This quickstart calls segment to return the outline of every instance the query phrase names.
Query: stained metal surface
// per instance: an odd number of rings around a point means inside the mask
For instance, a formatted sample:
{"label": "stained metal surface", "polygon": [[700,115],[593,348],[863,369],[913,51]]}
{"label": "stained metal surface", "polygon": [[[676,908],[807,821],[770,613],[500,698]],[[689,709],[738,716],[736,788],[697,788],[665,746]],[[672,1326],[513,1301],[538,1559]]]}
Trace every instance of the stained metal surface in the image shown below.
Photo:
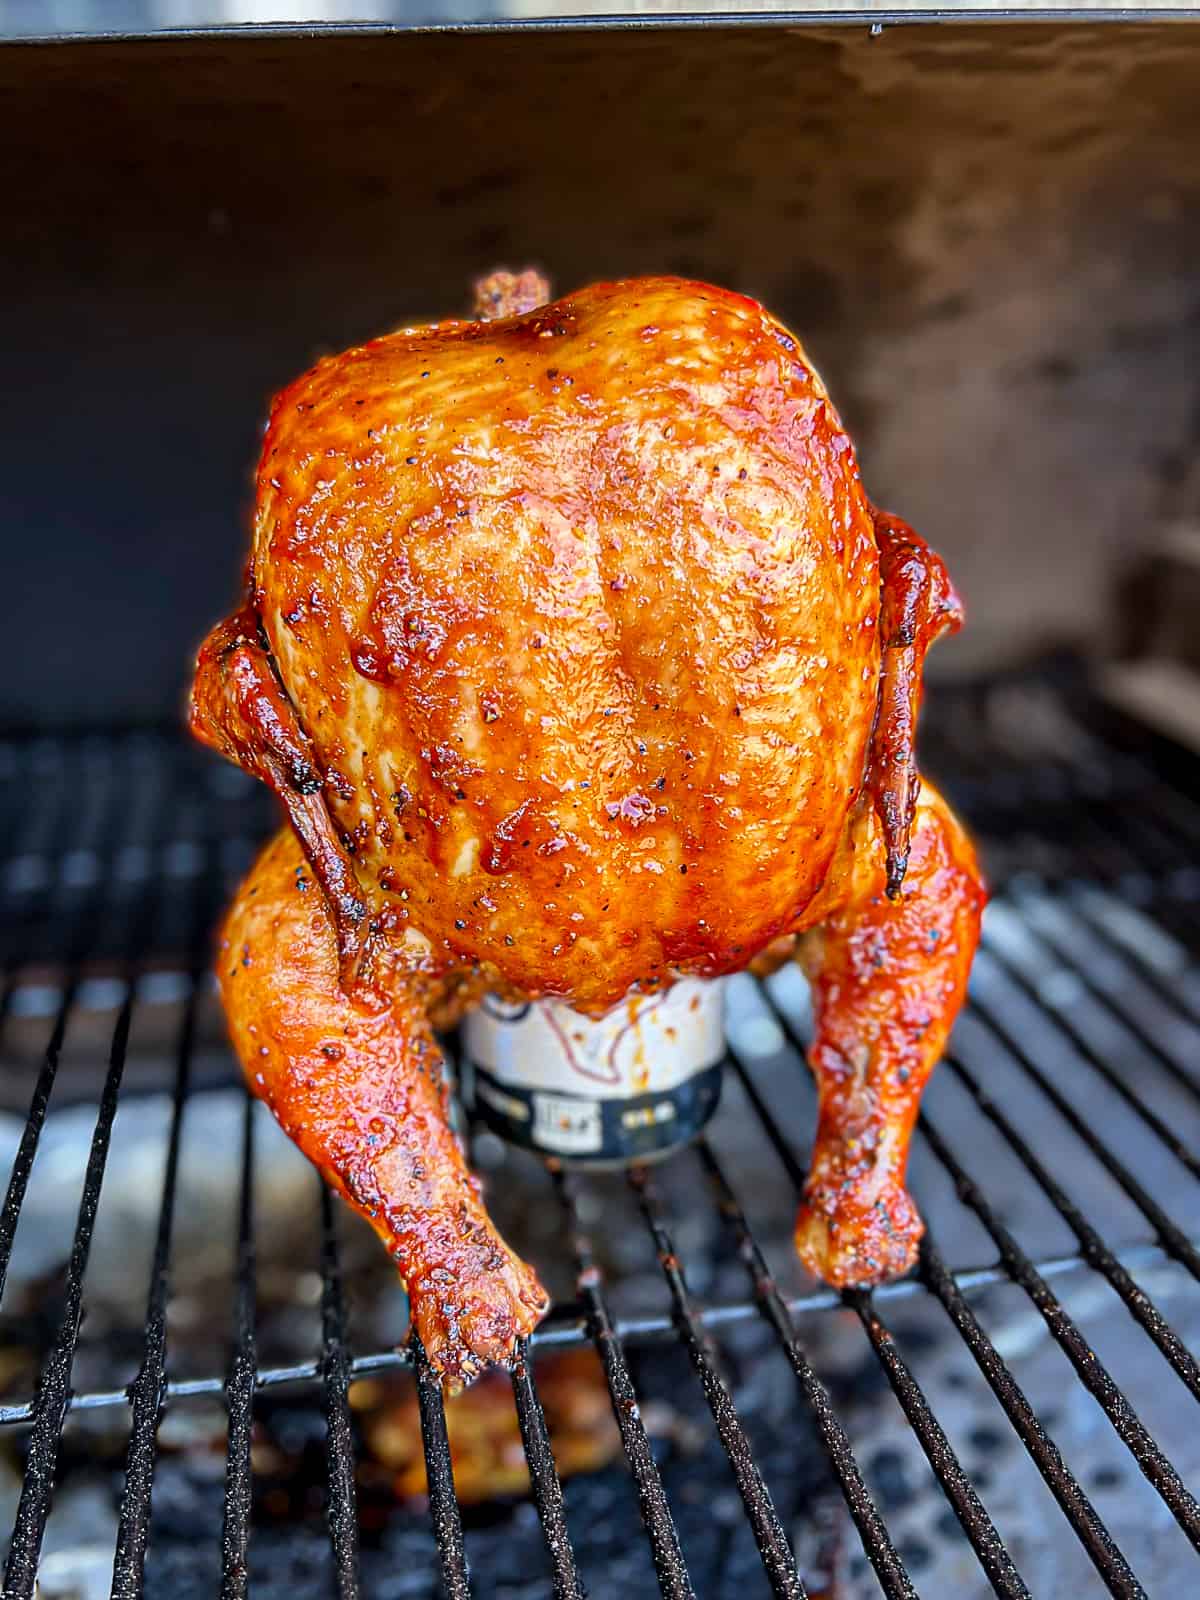
{"label": "stained metal surface", "polygon": [[145,39],[163,32],[186,37],[236,37],[239,29],[288,37],[303,29],[330,36],[342,33],[451,27],[457,29],[544,26],[550,28],[704,25],[734,20],[747,25],[786,18],[788,22],[865,27],[874,30],[914,22],[936,23],[993,21],[1114,22],[1133,20],[1176,21],[1200,15],[1196,7],[1185,3],[1132,4],[1117,0],[1082,5],[1073,0],[978,0],[974,6],[947,6],[932,0],[895,0],[888,6],[876,6],[872,0],[814,0],[798,5],[792,0],[577,0],[347,0],[293,0],[284,19],[276,20],[272,8],[246,0],[219,5],[193,0],[59,0],[49,27],[39,0],[11,0],[0,20],[0,40]]}

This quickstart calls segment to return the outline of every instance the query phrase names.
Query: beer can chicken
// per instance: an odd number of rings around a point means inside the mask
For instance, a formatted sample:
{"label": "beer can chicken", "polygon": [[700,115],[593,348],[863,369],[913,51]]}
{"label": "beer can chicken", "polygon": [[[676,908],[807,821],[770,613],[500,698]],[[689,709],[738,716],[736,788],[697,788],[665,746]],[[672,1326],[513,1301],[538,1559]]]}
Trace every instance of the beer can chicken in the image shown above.
{"label": "beer can chicken", "polygon": [[262,448],[245,603],[202,644],[190,708],[194,732],[276,791],[287,819],[247,877],[223,926],[217,970],[232,1037],[252,1089],[349,1204],[369,1219],[399,1266],[427,1360],[450,1383],[509,1360],[547,1308],[536,1273],[497,1234],[448,1117],[448,1093],[434,1032],[482,994],[561,998],[591,1017],[684,975],[715,976],[794,956],[813,983],[818,1129],[795,1239],[804,1264],[834,1286],[873,1284],[911,1266],[923,1226],[905,1187],[906,1155],[921,1093],[964,995],[984,894],[969,837],[915,765],[914,737],[926,647],[962,617],[943,565],[913,531],[867,499],[852,444],[798,339],[751,298],[668,276],[595,285],[550,303],[537,274],[496,275],[479,285],[478,317],[406,328],[320,362],[276,397]]}

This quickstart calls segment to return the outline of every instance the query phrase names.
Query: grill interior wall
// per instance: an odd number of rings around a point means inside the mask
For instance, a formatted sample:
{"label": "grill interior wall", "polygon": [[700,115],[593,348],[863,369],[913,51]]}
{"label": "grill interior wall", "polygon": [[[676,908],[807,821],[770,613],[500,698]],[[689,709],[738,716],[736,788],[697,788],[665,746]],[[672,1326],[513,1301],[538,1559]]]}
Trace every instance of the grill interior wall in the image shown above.
{"label": "grill interior wall", "polygon": [[940,673],[998,664],[1064,638],[1104,648],[1111,581],[1161,525],[1194,511],[1181,480],[1197,434],[1200,307],[1196,286],[1200,31],[1191,26],[1027,26],[789,29],[168,39],[0,49],[5,134],[0,151],[8,249],[0,266],[0,332],[6,352],[0,514],[10,531],[9,667],[0,686],[0,725],[176,715],[188,648],[227,605],[240,571],[254,442],[269,392],[317,354],[414,318],[460,309],[471,276],[497,262],[542,261],[562,289],[599,276],[666,269],[710,277],[762,296],[802,332],[858,439],[871,491],[904,512],[948,558],[971,606],[971,630],[933,663]]}

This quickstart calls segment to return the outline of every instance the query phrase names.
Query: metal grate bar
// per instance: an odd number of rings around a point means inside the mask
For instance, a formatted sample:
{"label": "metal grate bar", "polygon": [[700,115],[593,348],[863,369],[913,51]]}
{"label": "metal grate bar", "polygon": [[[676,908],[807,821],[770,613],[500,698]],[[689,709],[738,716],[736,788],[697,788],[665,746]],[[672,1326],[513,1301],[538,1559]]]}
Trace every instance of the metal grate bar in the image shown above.
{"label": "metal grate bar", "polygon": [[442,1390],[414,1328],[410,1335],[415,1371],[429,1495],[430,1514],[442,1569],[442,1581],[445,1600],[470,1600],[470,1590],[461,1515],[454,1487],[452,1459],[446,1427]]}
{"label": "metal grate bar", "polygon": [[1010,1029],[993,1014],[972,1002],[972,1012],[992,1033],[1046,1095],[1091,1151],[1153,1225],[1163,1246],[1200,1281],[1200,1253],[1151,1197],[1129,1170],[1098,1136],[1047,1075],[1033,1060]]}
{"label": "metal grate bar", "polygon": [[1176,833],[1185,849],[1192,852],[1200,845],[1200,812],[1192,798],[1165,780],[1138,756],[1123,751],[1121,758],[1131,773],[1136,773],[1144,785],[1145,798],[1150,802],[1150,810],[1145,820],[1155,819],[1163,833],[1162,822],[1166,821]]}
{"label": "metal grate bar", "polygon": [[[1103,1409],[1118,1433],[1189,1538],[1200,1549],[1200,1509],[1166,1456],[1160,1451],[1127,1400],[1095,1356],[1044,1281],[999,1220],[927,1118],[922,1118],[922,1128],[934,1151],[955,1182],[961,1199],[974,1210],[996,1243],[1007,1270],[1033,1300],[1051,1332]],[[1192,1359],[1150,1302],[1142,1308],[1146,1327],[1185,1381]],[[787,1152],[786,1161],[793,1179],[802,1187],[804,1176],[754,1089],[752,1095],[777,1148]],[[988,1115],[991,1108],[974,1077],[952,1056],[945,1057]],[[879,1320],[867,1297],[851,1296],[874,1344],[876,1337],[869,1319]],[[775,1012],[792,1042],[800,1045],[789,1019],[776,1007]],[[896,1391],[908,1414],[910,1408],[898,1387]],[[893,1347],[887,1346],[887,1357],[896,1360]],[[1088,1143],[1103,1146],[1092,1136]],[[883,1358],[884,1344],[876,1346]],[[1135,1300],[1141,1293],[1133,1286]]]}
{"label": "metal grate bar", "polygon": [[[1200,910],[1195,903],[1195,884],[1168,883],[1166,893],[1155,901],[1156,913],[1162,915],[1166,924],[1179,934],[1190,947],[1194,949],[1200,946]],[[1193,869],[1181,869],[1190,873]]]}
{"label": "metal grate bar", "polygon": [[317,1174],[321,1211],[322,1347],[321,1370],[328,1444],[328,1482],[326,1511],[333,1554],[335,1590],[339,1600],[356,1600],[359,1592],[358,1532],[354,1442],[348,1400],[350,1364],[345,1341],[345,1321],[338,1244],[333,1197],[321,1174]]}
{"label": "metal grate bar", "polygon": [[176,1055],[173,1103],[145,1323],[146,1329],[142,1359],[137,1376],[129,1391],[132,1414],[124,1483],[121,1497],[112,1585],[112,1600],[134,1600],[141,1594],[156,1460],[156,1436],[165,1400],[166,1378],[168,1269],[184,1112],[189,1087],[198,993],[198,973],[185,1000]]}
{"label": "metal grate bar", "polygon": [[1200,1000],[1193,1001],[1185,990],[1181,991],[1178,980],[1186,972],[1189,962],[1181,946],[1175,945],[1179,961],[1168,970],[1149,957],[1135,939],[1115,930],[1093,902],[1091,894],[1074,885],[1067,896],[1070,908],[1107,947],[1122,958],[1133,963],[1140,981],[1152,991],[1156,998],[1190,1023],[1200,1022]]}
{"label": "metal grate bar", "polygon": [[676,1326],[698,1376],[745,1507],[773,1594],[788,1600],[808,1600],[789,1542],[779,1521],[770,1493],[753,1459],[751,1448],[719,1371],[715,1349],[699,1321],[651,1179],[644,1167],[631,1169],[628,1176],[655,1244],[658,1259],[670,1292]]}
{"label": "metal grate bar", "polygon": [[[945,1058],[968,1089],[981,1112],[997,1128],[1079,1241],[1083,1258],[1110,1283],[1137,1322],[1143,1328],[1196,1399],[1200,1399],[1200,1366],[1165,1318],[1070,1199],[1011,1122],[992,1101],[973,1074],[957,1058]],[[923,1113],[920,1126],[937,1157],[951,1174],[962,1197],[963,1185],[969,1181],[949,1146]]]}
{"label": "metal grate bar", "polygon": [[[1170,890],[1180,871],[1189,869],[1195,858],[1196,826],[1184,827],[1179,820],[1179,806],[1191,806],[1174,787],[1151,776],[1148,768],[1127,755],[1105,752],[1100,759],[1117,769],[1126,792],[1106,787],[1100,804],[1093,775],[1062,762],[1053,767],[1065,792],[1078,801],[1068,809],[1058,805],[1058,819],[1047,828],[1074,871],[1077,860],[1091,873],[1116,885],[1124,893]],[[1174,831],[1162,824],[1168,813],[1176,816]],[[1025,837],[1036,851],[1038,835],[1030,832]],[[1038,795],[1029,794],[1035,804]]]}
{"label": "metal grate bar", "polygon": [[[537,1352],[572,1348],[591,1343],[585,1318],[576,1317],[571,1307],[561,1307],[532,1335],[531,1348]],[[678,1337],[669,1317],[645,1316],[613,1320],[620,1340],[649,1345],[672,1342]],[[412,1354],[402,1346],[353,1357],[349,1364],[350,1381],[394,1370],[412,1370]],[[260,1368],[256,1376],[256,1391],[322,1380],[321,1361],[311,1360],[285,1366]],[[842,1302],[836,1290],[817,1288],[779,1300],[790,1318],[836,1309]],[[1012,1281],[1002,1266],[991,1264],[955,1269],[955,1281],[965,1295]],[[212,1376],[167,1381],[165,1392],[166,1403],[224,1393],[224,1378]],[[717,1330],[759,1315],[757,1306],[733,1303],[698,1308],[697,1317],[705,1328]],[[118,1408],[129,1404],[129,1390],[119,1389],[70,1394],[67,1413]],[[1121,1265],[1136,1269],[1160,1267],[1171,1258],[1158,1244],[1142,1243],[1123,1248],[1116,1256]],[[1080,1253],[1037,1258],[1034,1265],[1048,1281],[1092,1269]],[[908,1277],[882,1285],[874,1291],[875,1300],[888,1303],[918,1298],[926,1291],[918,1279]],[[19,1427],[34,1420],[34,1401],[24,1401],[0,1406],[0,1427]]]}
{"label": "metal grate bar", "polygon": [[1123,837],[1134,841],[1134,860],[1141,858],[1143,872],[1147,860],[1158,874],[1168,877],[1179,867],[1189,864],[1195,845],[1174,839],[1148,811],[1146,807],[1158,804],[1169,805],[1175,797],[1174,791],[1155,784],[1149,792],[1143,792],[1132,802],[1120,799],[1112,809],[1111,816],[1092,816],[1091,821],[1110,841],[1119,842]]}
{"label": "metal grate bar", "polygon": [[[843,1427],[797,1340],[795,1316],[844,1304],[853,1310],[992,1586],[1002,1596],[1025,1596],[1026,1587],[879,1311],[894,1300],[933,1295],[950,1318],[1110,1594],[1145,1600],[1140,1583],[967,1301],[973,1290],[1001,1282],[1023,1289],[1197,1550],[1200,1507],[1046,1285],[1049,1276],[1089,1269],[1102,1275],[1195,1398],[1200,1398],[1200,1366],[1130,1273],[1173,1258],[1200,1280],[1200,1246],[1148,1195],[1108,1142],[1092,1132],[1053,1080],[1055,1050],[1074,1053],[1113,1088],[1164,1147],[1199,1177],[1200,1159],[1166,1118],[1142,1103],[1100,1030],[1100,1014],[1193,1093],[1200,1085],[1177,1015],[1200,1021],[1200,986],[1177,988],[1165,959],[1142,950],[1128,929],[1105,926],[1102,901],[1089,902],[1085,871],[1145,908],[1184,943],[1200,941],[1200,809],[1152,772],[1118,756],[1109,774],[1100,748],[1078,760],[1016,764],[1000,727],[995,765],[976,733],[983,716],[962,718],[986,813],[996,818],[1003,864],[1023,869],[1019,796],[1045,799],[1045,829],[1028,833],[1029,859],[1046,880],[1015,871],[1011,900],[1030,951],[1051,952],[1099,1004],[1086,1016],[1042,994],[1024,943],[988,937],[993,973],[1012,981],[1051,1021],[1047,1055],[1024,1048],[996,989],[974,1004],[979,1027],[1027,1073],[1156,1230],[1161,1243],[1114,1251],[959,1062],[950,1067],[1077,1238],[1079,1252],[1034,1263],[1005,1230],[936,1127],[921,1123],[931,1151],[998,1244],[1000,1263],[952,1273],[927,1236],[919,1278],[843,1298],[823,1287],[784,1298],[708,1143],[698,1155],[753,1286],[753,1303],[698,1305],[672,1249],[673,1224],[648,1174],[631,1176],[670,1295],[669,1313],[615,1320],[574,1208],[574,1180],[556,1180],[575,1251],[579,1290],[525,1346],[511,1384],[556,1600],[584,1600],[531,1354],[591,1342],[600,1355],[663,1596],[689,1600],[694,1596],[665,1492],[639,1413],[623,1341],[683,1339],[739,1486],[774,1594],[803,1600],[804,1588],[734,1406],[709,1334],[744,1317],[763,1316],[788,1357],[848,1507],[888,1600],[914,1600],[915,1591],[866,1486]],[[128,951],[127,972],[68,1267],[66,1308],[32,1402],[0,1406],[0,1423],[32,1423],[29,1460],[9,1562],[14,1600],[32,1595],[68,1411],[129,1404],[131,1423],[112,1580],[116,1600],[136,1600],[144,1579],[159,1416],[166,1401],[220,1391],[219,1377],[168,1381],[166,1320],[174,1195],[206,954],[178,963],[186,982],[174,1056],[174,1092],[138,1376],[128,1391],[70,1394],[87,1263],[125,1054],[137,1009],[151,907],[166,886],[202,901],[218,886],[213,860],[232,861],[224,806],[180,824],[173,857],[145,847],[148,805],[161,809],[170,781],[192,770],[165,740],[76,743],[40,776],[49,803],[34,817],[13,788],[0,799],[31,856],[0,880],[0,1026],[31,962],[53,947],[58,991],[30,1113],[0,1216],[0,1293],[64,1042],[71,1041],[86,961]],[[327,1511],[337,1600],[359,1600],[354,1442],[347,1390],[355,1375],[414,1366],[444,1595],[467,1600],[471,1591],[441,1392],[420,1348],[349,1357],[334,1201],[321,1187],[321,1348],[315,1360],[258,1371],[255,1329],[253,1104],[246,1100],[233,1345],[225,1388],[229,1411],[222,1598],[247,1600],[253,1476],[249,1445],[258,1388],[320,1380],[327,1437]],[[77,835],[46,827],[78,763],[95,777]],[[806,1176],[743,1062],[734,1062],[755,1113],[797,1187]],[[1107,992],[1101,948],[1071,943],[1088,928],[1128,965],[1130,987]],[[188,904],[164,907],[163,931],[186,944]],[[15,758],[8,770],[18,781],[29,764]],[[801,1029],[778,1017],[793,1043]]]}
{"label": "metal grate bar", "polygon": [[142,1590],[156,1459],[156,1438],[167,1396],[166,1364],[167,1342],[166,1308],[169,1284],[169,1265],[184,1114],[190,1085],[200,988],[207,965],[210,920],[218,877],[211,854],[202,881],[208,887],[195,895],[192,958],[176,1047],[172,1109],[146,1310],[143,1353],[137,1376],[128,1392],[131,1409],[131,1429],[127,1448],[125,1478],[120,1501],[112,1586],[113,1600],[135,1600]]}
{"label": "metal grate bar", "polygon": [[1085,814],[1080,820],[1075,847],[1088,873],[1101,881],[1125,887],[1135,885],[1148,892],[1155,886],[1149,867],[1154,867],[1156,858],[1135,855],[1117,832],[1107,829],[1096,819]]}
{"label": "metal grate bar", "polygon": [[[0,1298],[4,1291],[16,1230],[58,1069],[62,1046],[78,989],[81,967],[92,945],[103,910],[102,884],[107,874],[97,873],[81,906],[76,909],[66,957],[61,998],[32,1095],[30,1105],[0,1213]],[[119,805],[120,785],[110,784],[102,827],[105,839],[100,851],[106,860],[111,860],[124,819]],[[10,965],[6,975],[2,1017],[10,1004],[13,969]],[[68,785],[61,785],[65,800]]]}
{"label": "metal grate bar", "polygon": [[[1184,798],[1137,759],[1111,748],[1097,749],[1091,759],[1049,760],[1043,757],[1031,764],[1024,750],[1005,749],[1005,736],[979,737],[977,725],[989,722],[985,705],[979,705],[972,720],[954,726],[951,718],[931,731],[936,743],[951,752],[946,764],[951,771],[968,773],[979,790],[969,811],[982,822],[991,802],[996,832],[1008,838],[1011,860],[1041,860],[1047,843],[1061,852],[1068,872],[1081,862],[1091,872],[1122,887],[1153,886],[1149,873],[1169,875],[1194,856],[1194,836],[1181,859],[1179,843],[1157,826],[1157,814],[1175,813]],[[1035,809],[1039,816],[1038,831],[1012,825],[1020,812]],[[1128,792],[1121,793],[1113,775]]]}
{"label": "metal grate bar", "polygon": [[[1040,923],[1033,925],[1027,922],[1037,939],[1050,950],[1082,984],[1103,1009],[1155,1059],[1172,1078],[1196,1097],[1200,1097],[1200,1081],[1166,1044],[1141,1022],[1119,998],[1106,990],[1078,959],[1060,934]],[[1066,1016],[1056,1009],[1056,1017],[1078,1046],[1107,1078],[1120,1080],[1113,1085],[1126,1093],[1129,1087],[1098,1056]],[[1189,1151],[1179,1157],[1200,1177],[1200,1159]],[[1017,893],[1016,906],[1028,917],[1032,902],[1031,897]],[[1027,980],[1021,977],[1022,986],[1027,986]]]}
{"label": "metal grate bar", "polygon": [[[15,754],[11,766],[6,763],[0,786],[3,791],[3,816],[0,822],[0,836],[5,842],[5,864],[11,868],[5,873],[0,899],[7,914],[13,902],[23,902],[28,892],[12,881],[11,863],[19,858],[40,854],[48,841],[53,840],[65,817],[70,784],[61,781],[55,784],[53,798],[47,807],[29,803],[36,792],[36,765],[29,751],[16,754],[16,746],[5,744],[2,755]],[[7,965],[17,954],[16,928],[6,915],[3,929],[0,933]],[[64,751],[57,750],[56,774],[61,780]]]}
{"label": "metal grate bar", "polygon": [[[857,1312],[874,1350],[897,1397],[946,1496],[996,1592],[1004,1597],[1022,1597],[1029,1594],[979,1497],[971,1485],[918,1383],[900,1356],[869,1295],[846,1291],[842,1300]],[[797,1189],[802,1192],[806,1176],[742,1062],[734,1056],[735,1069],[768,1138]],[[775,1007],[775,1013],[788,1036],[797,1042],[789,1020]]]}
{"label": "metal grate bar", "polygon": [[[1135,855],[1119,832],[1107,828],[1094,812],[1081,808],[1071,819],[1069,834],[1064,826],[1050,830],[1065,859],[1059,875],[1075,874],[1081,865],[1090,876],[1125,889],[1138,885],[1149,891],[1154,886],[1151,871],[1163,870],[1159,853]],[[1030,859],[1036,859],[1037,835],[1028,832],[1017,844],[1019,850],[1023,844]]]}
{"label": "metal grate bar", "polygon": [[1055,1340],[1063,1350],[1083,1383],[1098,1401],[1116,1431],[1195,1547],[1200,1551],[1200,1508],[1174,1467],[1157,1445],[1124,1395],[1031,1262],[941,1140],[935,1148],[953,1176],[961,1199],[974,1211],[995,1242],[1006,1267],[1037,1308]]}
{"label": "metal grate bar", "polygon": [[1034,1411],[1027,1398],[964,1299],[927,1230],[921,1245],[921,1270],[924,1281],[941,1302],[1108,1589],[1118,1600],[1145,1600],[1145,1591]]}
{"label": "metal grate bar", "polygon": [[865,1483],[844,1429],[837,1417],[828,1392],[801,1349],[788,1307],[780,1294],[743,1211],[708,1141],[704,1138],[697,1146],[722,1216],[733,1233],[752,1285],[757,1306],[777,1335],[799,1381],[803,1395],[867,1555],[889,1600],[916,1600],[915,1590]]}
{"label": "metal grate bar", "polygon": [[[1174,863],[1174,852],[1154,833],[1139,835],[1141,826],[1135,823],[1135,832],[1131,834],[1114,825],[1111,818],[1094,805],[1082,807],[1077,819],[1061,818],[1058,831],[1068,846],[1071,841],[1066,831],[1076,820],[1081,837],[1089,842],[1088,864],[1118,878],[1127,875],[1144,878],[1148,870],[1153,873],[1169,871]],[[1132,838],[1138,838],[1136,850],[1131,843]]]}
{"label": "metal grate bar", "polygon": [[553,1570],[554,1600],[586,1600],[586,1591],[578,1575],[565,1517],[562,1487],[558,1476],[544,1413],[536,1388],[528,1342],[522,1341],[511,1378],[518,1421],[529,1471],[534,1502],[545,1539]]}
{"label": "metal grate bar", "polygon": [[[1087,1064],[1102,1077],[1172,1153],[1195,1176],[1200,1179],[1200,1156],[1193,1152],[1132,1088],[1124,1076],[1103,1057],[1061,1007],[1048,1002],[1019,964],[995,939],[985,937],[984,948],[1020,990],[1041,1005]],[[1200,1086],[1172,1063],[1162,1050],[1142,1036],[1099,992],[1074,963],[1065,960],[1051,940],[1043,939],[1043,944],[1054,953],[1106,1008],[1164,1065],[1174,1078],[1195,1095],[1200,1096]],[[988,1004],[975,995],[976,1008],[991,1015]]]}
{"label": "metal grate bar", "polygon": [[4,1292],[17,1227],[59,1065],[61,1051],[78,981],[68,981],[64,987],[60,1004],[37,1078],[0,1214],[0,1299]]}
{"label": "metal grate bar", "polygon": [[884,1325],[868,1293],[850,1290],[845,1293],[845,1301],[857,1312],[874,1350],[938,1480],[996,1593],[1006,1600],[1029,1600],[1029,1593],[997,1531],[919,1385],[899,1353],[890,1330]]}
{"label": "metal grate bar", "polygon": [[221,1600],[245,1600],[248,1590],[248,1554],[252,1492],[251,1442],[253,1422],[252,1410],[256,1381],[256,1314],[254,1220],[254,1159],[255,1103],[247,1093],[244,1107],[242,1163],[237,1243],[233,1349],[225,1388],[228,1416],[226,1468],[223,1515]]}
{"label": "metal grate bar", "polygon": [[[64,1310],[33,1401],[33,1431],[5,1569],[4,1600],[26,1600],[35,1590],[42,1541],[53,1498],[59,1450],[69,1402],[70,1382],[82,1319],[83,1283],[89,1258],[137,994],[137,962],[151,930],[162,884],[151,877],[130,913],[124,931],[126,952],[125,991],[114,1025],[108,1068],[89,1152],[66,1279]],[[34,1104],[44,1118],[70,1009],[64,997],[34,1095]],[[13,1205],[11,1230],[4,1233],[2,1266],[7,1269],[12,1242],[41,1128],[39,1120],[28,1148],[28,1164],[10,1180],[7,1202]],[[82,934],[77,928],[71,963],[77,968],[101,913],[93,895]],[[170,816],[171,787],[164,786],[158,797],[154,826],[155,839]],[[120,808],[110,808],[105,826],[110,845]],[[22,1152],[31,1128],[27,1125],[22,1141]]]}
{"label": "metal grate bar", "polygon": [[640,1414],[637,1398],[624,1353],[603,1292],[600,1269],[595,1262],[590,1242],[580,1229],[572,1192],[561,1171],[553,1174],[577,1268],[578,1293],[587,1311],[591,1336],[603,1364],[613,1410],[629,1465],[633,1472],[641,1515],[648,1535],[657,1578],[664,1600],[696,1600],[670,1509]]}
{"label": "metal grate bar", "polygon": [[65,1310],[51,1351],[41,1374],[34,1404],[34,1425],[5,1572],[3,1591],[6,1600],[30,1600],[35,1591],[40,1550],[51,1503],[74,1358],[82,1315],[82,1290],[128,1044],[133,996],[128,992],[115,1025],[110,1062],[88,1160],[67,1277]]}
{"label": "metal grate bar", "polygon": [[[24,808],[35,780],[28,770],[10,786],[13,798],[8,829],[1,836],[7,841],[4,898],[5,916],[3,930],[4,968],[3,988],[0,992],[0,1021],[6,1020],[11,1002],[16,972],[23,957],[23,923],[16,913],[19,906],[28,904],[29,892],[14,887],[11,869],[15,860],[40,857],[55,839],[73,832],[68,809],[76,784],[63,773],[49,804],[25,810],[23,828],[18,836],[14,831],[18,808]],[[105,816],[109,830],[118,825],[120,820],[115,804],[117,785],[110,785]],[[82,930],[77,923],[71,935],[71,949],[75,966],[86,952]],[[83,911],[94,910],[98,897],[96,893],[97,879]],[[51,891],[51,898],[58,899],[63,896],[61,877]],[[86,771],[79,776],[83,783],[89,782]]]}

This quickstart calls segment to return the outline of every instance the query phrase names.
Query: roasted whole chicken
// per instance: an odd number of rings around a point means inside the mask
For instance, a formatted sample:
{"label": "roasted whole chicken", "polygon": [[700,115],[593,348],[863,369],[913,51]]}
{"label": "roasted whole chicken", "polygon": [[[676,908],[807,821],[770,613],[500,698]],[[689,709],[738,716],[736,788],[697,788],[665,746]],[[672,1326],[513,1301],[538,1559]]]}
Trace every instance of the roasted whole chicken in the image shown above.
{"label": "roasted whole chicken", "polygon": [[195,733],[276,790],[288,821],[254,865],[223,925],[218,971],[233,1040],[252,1087],[313,1162],[383,1238],[407,1283],[414,1326],[432,1366],[452,1382],[510,1358],[547,1307],[537,1276],[498,1236],[447,1116],[447,1089],[434,1033],[486,990],[514,997],[560,996],[589,1016],[684,974],[715,975],[795,956],[813,981],[819,1126],[795,1238],[803,1263],[833,1285],[873,1284],[911,1266],[922,1227],[903,1180],[919,1097],[962,1000],[984,896],[971,844],[942,798],[918,776],[913,747],[925,651],[962,613],[941,562],[904,523],[870,504],[850,440],[798,340],[752,299],[668,276],[597,285],[552,303],[535,273],[482,282],[476,318],[404,329],[320,362],[276,398],[262,449],[246,601],[201,647],[190,714]]}

